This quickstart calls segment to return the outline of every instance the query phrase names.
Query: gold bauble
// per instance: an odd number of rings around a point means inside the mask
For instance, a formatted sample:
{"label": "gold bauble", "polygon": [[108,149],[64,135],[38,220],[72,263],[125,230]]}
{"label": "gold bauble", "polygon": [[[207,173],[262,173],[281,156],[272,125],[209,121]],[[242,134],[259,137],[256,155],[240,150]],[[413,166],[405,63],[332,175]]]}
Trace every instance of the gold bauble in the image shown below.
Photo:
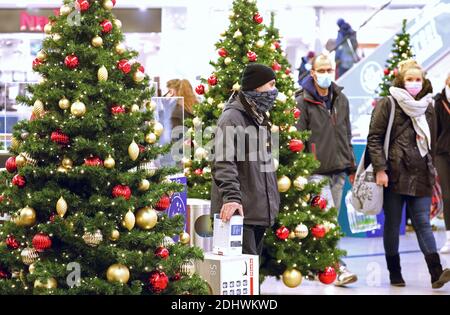
{"label": "gold bauble", "polygon": [[145,141],[150,144],[154,144],[157,140],[157,136],[153,133],[150,133],[145,136]]}
{"label": "gold bauble", "polygon": [[182,158],[182,163],[184,168],[188,168],[192,166],[192,160],[188,158]]}
{"label": "gold bauble", "polygon": [[[18,148],[20,144],[20,141],[14,137],[12,137],[11,140],[11,144],[10,148],[13,150],[19,149]],[[17,160],[16,163],[17,165]]]}
{"label": "gold bauble", "polygon": [[307,237],[309,232],[307,226],[303,224],[300,224],[296,226],[294,230],[295,236],[296,237],[300,239],[303,239]]}
{"label": "gold bauble", "polygon": [[52,37],[55,42],[59,42],[57,41],[61,40],[61,35],[56,33],[56,35],[55,33]]}
{"label": "gold bauble", "polygon": [[150,187],[150,182],[146,179],[142,179],[139,184],[138,189],[140,191],[147,191]]}
{"label": "gold bauble", "polygon": [[113,2],[111,0],[107,0],[105,1],[104,1],[103,5],[104,9],[108,10],[112,10],[114,6]]}
{"label": "gold bauble", "polygon": [[111,233],[110,238],[108,238],[112,241],[117,241],[120,237],[120,232],[118,230],[114,229]]}
{"label": "gold bauble", "polygon": [[19,154],[16,158],[16,166],[20,168],[21,167],[25,166],[27,162],[25,157],[21,154]]}
{"label": "gold bauble", "polygon": [[59,101],[59,105],[60,109],[66,110],[66,109],[70,108],[70,101],[68,99],[64,98]]}
{"label": "gold bauble", "polygon": [[196,270],[195,265],[195,263],[191,260],[187,260],[189,261],[185,261],[180,267],[180,273],[185,276],[189,276],[190,277],[194,275]]}
{"label": "gold bauble", "polygon": [[97,246],[102,242],[103,238],[103,236],[100,230],[97,230],[97,231],[93,233],[89,232],[86,232],[82,237],[85,243],[90,246],[92,247],[96,247]]}
{"label": "gold bauble", "polygon": [[71,105],[71,112],[74,116],[79,117],[83,117],[86,112],[86,108],[85,104],[79,101],[77,101]]}
{"label": "gold bauble", "polygon": [[38,59],[43,62],[46,61],[48,56],[47,55],[42,49],[41,51],[39,51],[37,55],[37,59]]}
{"label": "gold bauble", "polygon": [[286,192],[290,189],[291,185],[291,180],[286,176],[282,176],[282,177],[278,179],[278,188],[279,192],[283,192],[282,193]]}
{"label": "gold bauble", "polygon": [[233,60],[229,57],[226,57],[224,60],[225,65],[229,65],[232,61]]}
{"label": "gold bauble", "polygon": [[57,281],[56,279],[52,277],[53,278],[49,278],[44,282],[42,282],[38,279],[35,280],[34,284],[34,288],[52,289],[58,288],[57,287]]}
{"label": "gold bauble", "polygon": [[64,198],[61,196],[57,202],[56,206],[56,210],[58,214],[61,218],[65,215],[68,209],[68,205]]}
{"label": "gold bauble", "polygon": [[283,282],[286,286],[290,288],[294,288],[300,285],[302,281],[302,275],[297,269],[293,268],[294,269],[288,269],[283,273],[282,278]]}
{"label": "gold bauble", "polygon": [[204,148],[200,147],[195,150],[194,156],[196,160],[201,160],[206,158],[208,154],[208,153]]}
{"label": "gold bauble", "polygon": [[63,5],[60,9],[60,15],[65,16],[69,15],[70,14],[72,10],[69,6],[65,5]]}
{"label": "gold bauble", "polygon": [[137,211],[136,218],[136,224],[141,228],[147,230],[152,229],[157,223],[157,219],[158,219],[156,211],[150,207],[145,207]]}
{"label": "gold bauble", "polygon": [[115,160],[110,156],[109,156],[105,159],[104,163],[104,167],[108,169],[111,169],[115,167]]}
{"label": "gold bauble", "polygon": [[114,19],[114,25],[119,29],[123,28],[122,27],[122,22],[120,20],[116,19]]}
{"label": "gold bauble", "polygon": [[134,81],[138,83],[143,81],[145,78],[145,74],[139,70],[135,72],[133,76]]}
{"label": "gold bauble", "polygon": [[39,257],[38,252],[33,248],[26,248],[22,250],[21,254],[22,262],[27,265],[30,265],[37,261]]}
{"label": "gold bauble", "polygon": [[93,38],[91,42],[92,46],[97,47],[101,47],[103,45],[103,41],[102,37],[98,36],[97,36]]}
{"label": "gold bauble", "polygon": [[18,224],[19,226],[30,227],[36,224],[36,213],[34,209],[28,206],[27,206],[19,211]]}
{"label": "gold bauble", "polygon": [[29,268],[29,272],[30,274],[34,274],[35,270],[35,264],[34,263],[30,265]]}
{"label": "gold bauble", "polygon": [[294,181],[294,187],[298,190],[303,190],[308,183],[308,181],[305,177],[301,176],[298,176]]}
{"label": "gold bauble", "polygon": [[188,244],[190,241],[190,235],[188,233],[184,232],[179,235],[179,239],[180,243],[184,244]]}
{"label": "gold bauble", "polygon": [[239,83],[235,83],[232,88],[234,89],[232,90],[237,92],[240,91],[241,87]]}
{"label": "gold bauble", "polygon": [[36,116],[38,117],[42,115],[44,111],[44,105],[41,100],[36,100],[33,107],[32,113]]}
{"label": "gold bauble", "polygon": [[120,264],[114,264],[109,267],[106,274],[108,282],[119,282],[124,284],[127,283],[130,277],[130,273],[128,268],[124,265]]}
{"label": "gold bauble", "polygon": [[136,220],[134,213],[130,210],[129,210],[125,216],[122,222],[122,225],[130,231],[134,228]]}
{"label": "gold bauble", "polygon": [[289,133],[296,132],[297,130],[298,129],[294,126],[290,126],[288,130]]}
{"label": "gold bauble", "polygon": [[73,162],[70,158],[66,157],[64,158],[63,158],[62,162],[62,166],[66,168],[70,168],[69,169],[73,167]]}
{"label": "gold bauble", "polygon": [[162,124],[158,122],[157,121],[154,125],[153,129],[156,136],[161,136],[164,130],[164,128]]}
{"label": "gold bauble", "polygon": [[133,104],[131,108],[131,112],[139,112],[140,110],[140,109],[139,105],[135,104]]}
{"label": "gold bauble", "polygon": [[120,55],[124,53],[126,50],[125,45],[121,43],[120,43],[116,45],[115,48],[116,53]]}
{"label": "gold bauble", "polygon": [[108,79],[108,72],[105,66],[102,66],[98,71],[98,80],[101,81],[107,81]]}
{"label": "gold bauble", "polygon": [[129,145],[128,149],[128,153],[131,160],[133,161],[137,160],[137,159],[139,155],[139,147],[134,140],[133,140],[131,144]]}
{"label": "gold bauble", "polygon": [[62,166],[59,166],[57,170],[57,172],[62,173],[67,173],[68,171],[68,169]]}
{"label": "gold bauble", "polygon": [[294,231],[291,231],[289,234],[289,239],[294,239],[296,236]]}
{"label": "gold bauble", "polygon": [[258,48],[262,48],[264,46],[265,42],[262,40],[258,40],[256,43],[256,47]]}
{"label": "gold bauble", "polygon": [[52,25],[49,23],[45,25],[44,28],[44,32],[47,34],[51,34],[52,30]]}

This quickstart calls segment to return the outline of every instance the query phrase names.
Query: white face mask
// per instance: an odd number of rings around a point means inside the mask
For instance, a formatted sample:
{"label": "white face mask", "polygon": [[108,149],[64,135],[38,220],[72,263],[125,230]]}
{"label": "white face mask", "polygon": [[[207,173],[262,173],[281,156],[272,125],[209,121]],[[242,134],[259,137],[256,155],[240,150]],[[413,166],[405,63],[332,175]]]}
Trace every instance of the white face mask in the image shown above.
{"label": "white face mask", "polygon": [[332,74],[324,73],[322,74],[316,73],[317,81],[317,83],[321,88],[326,89],[330,87],[333,79],[333,75]]}

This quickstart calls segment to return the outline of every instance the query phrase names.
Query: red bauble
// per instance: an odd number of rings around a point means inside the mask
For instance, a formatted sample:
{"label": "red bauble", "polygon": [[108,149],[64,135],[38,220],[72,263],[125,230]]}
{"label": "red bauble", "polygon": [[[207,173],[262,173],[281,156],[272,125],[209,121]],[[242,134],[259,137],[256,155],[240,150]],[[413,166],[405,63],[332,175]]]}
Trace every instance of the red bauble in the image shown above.
{"label": "red bauble", "polygon": [[327,267],[324,272],[320,272],[319,275],[319,281],[325,284],[332,284],[336,279],[337,275],[335,269],[332,267]]}
{"label": "red bauble", "polygon": [[272,65],[272,69],[275,71],[277,71],[281,70],[282,67],[281,66],[277,61],[274,61]]}
{"label": "red bauble", "polygon": [[205,93],[205,87],[201,84],[197,86],[195,90],[197,94],[202,95]]}
{"label": "red bauble", "polygon": [[9,278],[9,273],[1,269],[0,270],[0,279],[5,279]]}
{"label": "red bauble", "polygon": [[2,195],[0,195],[0,203],[2,203],[4,199],[4,196]]}
{"label": "red bauble", "polygon": [[276,41],[273,43],[276,49],[279,49],[281,46],[279,42],[277,41]]}
{"label": "red bauble", "polygon": [[291,74],[291,70],[289,68],[285,70],[285,74],[287,75]]}
{"label": "red bauble", "polygon": [[53,131],[51,135],[51,141],[62,145],[66,145],[70,143],[70,137],[60,131]]}
{"label": "red bauble", "polygon": [[111,108],[111,111],[112,115],[117,115],[122,114],[126,112],[125,107],[122,105],[116,105]]}
{"label": "red bauble", "polygon": [[77,0],[76,5],[77,3],[77,8],[79,8],[81,12],[83,12],[88,10],[90,6],[90,4],[88,0]]}
{"label": "red bauble", "polygon": [[91,156],[93,157],[86,158],[85,161],[84,165],[89,166],[96,167],[103,166],[103,160],[96,156]]}
{"label": "red bauble", "polygon": [[257,55],[256,53],[252,51],[248,51],[247,56],[247,57],[250,62],[253,62],[257,61]]}
{"label": "red bauble", "polygon": [[5,164],[5,167],[8,172],[13,173],[17,171],[17,168],[16,161],[15,157],[12,157],[8,158]]}
{"label": "red bauble", "polygon": [[103,33],[107,33],[111,32],[112,28],[113,28],[113,24],[108,20],[104,19],[106,20],[103,20],[100,24],[102,28],[102,31]]}
{"label": "red bauble", "polygon": [[258,24],[261,24],[263,21],[263,17],[258,13],[257,13],[253,16],[253,20]]}
{"label": "red bauble", "polygon": [[19,248],[20,247],[20,243],[18,242],[14,236],[8,236],[6,239],[6,245],[7,245],[9,249],[13,249],[14,250]]}
{"label": "red bauble", "polygon": [[215,86],[218,82],[218,80],[216,76],[215,75],[211,75],[208,79],[208,84],[211,86]]}
{"label": "red bauble", "polygon": [[74,54],[66,56],[65,61],[64,61],[67,68],[72,69],[73,69],[77,68],[79,64],[79,60],[77,56]]}
{"label": "red bauble", "polygon": [[282,226],[276,230],[276,236],[281,240],[285,240],[289,237],[290,231],[284,226]]}
{"label": "red bauble", "polygon": [[311,232],[314,237],[318,238],[322,238],[324,237],[326,233],[326,229],[325,228],[322,224],[319,224],[314,227],[311,228]]}
{"label": "red bauble", "polygon": [[116,185],[113,189],[112,194],[114,198],[122,197],[127,200],[129,200],[131,196],[131,190],[128,186],[122,185]]}
{"label": "red bauble", "polygon": [[50,216],[49,221],[52,223],[54,223],[56,218],[57,218],[58,215],[55,213],[54,213]]}
{"label": "red bauble", "polygon": [[155,255],[160,258],[163,259],[167,259],[169,257],[169,253],[170,254],[168,249],[164,247],[158,247],[155,252]]}
{"label": "red bauble", "polygon": [[146,148],[146,147],[140,144],[138,144],[139,149],[140,153],[141,153],[145,152]]}
{"label": "red bauble", "polygon": [[385,68],[384,71],[384,75],[389,75],[390,71],[388,68]]}
{"label": "red bauble", "polygon": [[17,174],[17,175],[14,176],[12,180],[12,184],[18,186],[19,188],[23,188],[25,186],[26,182],[25,178],[22,176]]}
{"label": "red bauble", "polygon": [[304,149],[304,145],[302,141],[298,139],[292,139],[289,144],[289,149],[293,152],[298,153],[296,152],[300,152]]}
{"label": "red bauble", "polygon": [[145,69],[141,64],[138,68],[139,71],[143,73],[145,73]]}
{"label": "red bauble", "polygon": [[227,57],[228,55],[228,51],[224,48],[220,48],[218,51],[218,53],[220,57]]}
{"label": "red bauble", "polygon": [[41,233],[39,233],[34,236],[32,240],[33,247],[39,252],[42,252],[47,249],[51,247],[52,243],[51,239],[48,235]]}
{"label": "red bauble", "polygon": [[119,61],[117,65],[118,69],[122,71],[123,73],[127,74],[131,71],[132,67],[130,63],[127,59],[123,59]]}
{"label": "red bauble", "polygon": [[171,202],[170,197],[169,197],[166,195],[164,195],[158,202],[155,206],[155,210],[159,211],[163,211],[167,210],[170,206]]}
{"label": "red bauble", "polygon": [[299,119],[301,115],[301,110],[297,108],[296,107],[293,111],[293,114],[295,119]]}
{"label": "red bauble", "polygon": [[34,59],[32,64],[32,68],[35,69],[41,65],[42,65],[43,62],[37,58],[35,59]]}
{"label": "red bauble", "polygon": [[116,4],[116,0],[112,0],[114,7]]}
{"label": "red bauble", "polygon": [[156,293],[159,293],[163,291],[167,288],[168,282],[169,281],[167,275],[163,272],[157,271],[153,271],[150,275],[149,282],[151,290]]}
{"label": "red bauble", "polygon": [[320,209],[325,210],[327,206],[327,200],[321,196],[316,196],[312,198],[311,202],[311,206],[315,207],[319,207]]}
{"label": "red bauble", "polygon": [[196,169],[194,172],[195,175],[200,176],[203,174],[203,170],[201,169]]}

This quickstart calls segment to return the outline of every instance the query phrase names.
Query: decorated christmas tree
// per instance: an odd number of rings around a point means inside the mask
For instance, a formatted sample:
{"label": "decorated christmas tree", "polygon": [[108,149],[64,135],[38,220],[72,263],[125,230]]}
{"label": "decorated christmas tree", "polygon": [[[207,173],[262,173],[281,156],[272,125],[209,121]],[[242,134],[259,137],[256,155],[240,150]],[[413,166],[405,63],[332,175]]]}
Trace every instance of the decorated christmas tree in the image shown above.
{"label": "decorated christmas tree", "polygon": [[185,173],[188,177],[190,196],[209,200],[211,183],[210,164],[207,157],[214,128],[225,104],[233,93],[240,90],[239,82],[243,70],[248,63],[257,62],[270,66],[276,73],[276,86],[280,92],[274,108],[269,114],[273,124],[272,133],[279,133],[280,149],[273,154],[279,155],[279,161],[275,160],[279,180],[278,184],[281,195],[280,213],[273,230],[269,230],[267,234],[266,250],[262,259],[261,276],[282,276],[288,286],[297,286],[300,282],[303,274],[321,274],[324,282],[329,282],[334,272],[333,268],[342,252],[336,249],[340,234],[336,219],[336,210],[325,211],[324,206],[326,201],[319,195],[321,186],[310,182],[306,179],[318,165],[312,154],[303,153],[304,144],[310,133],[297,131],[294,125],[301,114],[296,107],[294,82],[289,64],[281,47],[279,33],[273,24],[273,19],[270,27],[266,28],[259,13],[255,1],[243,0],[235,0],[230,15],[230,26],[216,45],[219,56],[218,60],[211,63],[215,69],[214,73],[197,87],[197,92],[205,96],[205,101],[195,108],[195,118],[190,122],[191,132],[203,135],[186,144],[193,147],[193,159],[185,159]]}
{"label": "decorated christmas tree", "polygon": [[153,109],[150,100],[153,92],[149,87],[149,79],[140,63],[132,61],[138,54],[124,47],[121,23],[111,12],[116,0],[65,0],[57,16],[52,16],[45,28],[46,37],[42,49],[33,63],[33,69],[43,77],[39,84],[28,86],[29,96],[18,97],[18,101],[33,108],[32,120],[19,122],[15,127],[10,151],[13,155],[6,163],[7,172],[1,174],[0,198],[2,210],[10,214],[11,220],[0,225],[0,294],[200,294],[208,292],[206,283],[193,272],[193,261],[202,258],[201,249],[189,247],[189,236],[184,231],[184,218],[178,215],[170,219],[164,211],[169,207],[171,194],[181,189],[180,185],[169,180],[167,176],[176,173],[177,169],[155,167],[154,160],[171,148],[155,144],[163,131],[162,125],[153,119]]}
{"label": "decorated christmas tree", "polygon": [[308,178],[319,165],[313,154],[303,152],[304,146],[303,142],[307,140],[310,132],[298,132],[294,126],[301,113],[296,107],[296,102],[292,95],[294,88],[294,81],[290,73],[290,66],[279,44],[280,40],[279,30],[274,26],[274,13],[265,37],[265,42],[274,43],[277,47],[272,53],[272,67],[277,73],[276,85],[282,95],[271,113],[271,119],[274,125],[271,132],[280,132],[280,150],[279,154],[278,183],[281,198],[280,212],[273,227],[267,231],[260,273],[262,279],[267,276],[281,277],[285,285],[289,287],[295,287],[301,284],[303,276],[319,277],[320,281],[326,284],[332,283],[336,276],[335,266],[343,252],[336,248],[341,233],[336,221],[337,209],[326,210],[327,201],[319,195],[323,185],[309,182]]}
{"label": "decorated christmas tree", "polygon": [[402,23],[402,29],[401,33],[397,34],[394,39],[393,48],[388,60],[386,61],[386,65],[384,71],[384,75],[381,82],[379,86],[379,95],[382,97],[389,95],[389,89],[394,79],[398,72],[398,64],[402,61],[409,59],[413,57],[412,48],[410,44],[410,35],[406,31],[406,26],[407,20],[405,19]]}

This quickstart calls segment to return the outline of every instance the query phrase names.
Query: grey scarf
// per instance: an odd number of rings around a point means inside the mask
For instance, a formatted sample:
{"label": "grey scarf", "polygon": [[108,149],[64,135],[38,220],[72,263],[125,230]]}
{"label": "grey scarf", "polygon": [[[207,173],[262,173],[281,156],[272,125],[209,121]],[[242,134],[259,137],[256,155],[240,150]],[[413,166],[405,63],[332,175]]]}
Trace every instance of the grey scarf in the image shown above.
{"label": "grey scarf", "polygon": [[250,101],[251,101],[255,104],[257,109],[261,112],[264,113],[271,110],[273,107],[275,103],[276,99],[278,95],[278,89],[274,89],[269,91],[264,92],[250,91],[242,91],[243,95]]}

